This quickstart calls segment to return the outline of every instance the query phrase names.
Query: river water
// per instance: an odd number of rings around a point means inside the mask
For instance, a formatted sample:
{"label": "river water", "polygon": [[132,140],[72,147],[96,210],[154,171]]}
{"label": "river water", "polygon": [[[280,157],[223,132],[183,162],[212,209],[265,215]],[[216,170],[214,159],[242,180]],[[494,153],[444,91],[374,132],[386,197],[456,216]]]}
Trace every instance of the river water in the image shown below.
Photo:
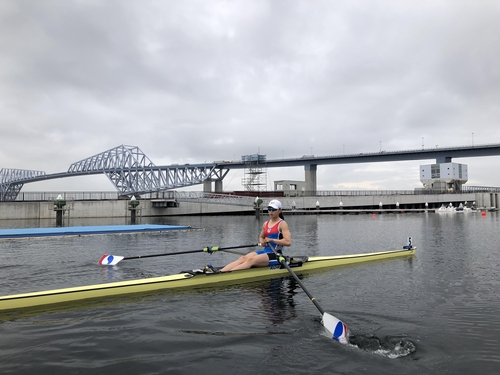
{"label": "river water", "polygon": [[[336,268],[306,275],[302,281],[324,309],[347,323],[353,337],[349,346],[340,345],[325,335],[319,312],[298,285],[288,278],[198,290],[170,291],[82,304],[28,314],[0,314],[0,374],[9,374],[312,374],[498,374],[500,370],[500,266],[500,214],[488,212],[485,217],[478,213],[445,214],[323,215],[287,216],[294,244],[286,251],[291,255],[333,255],[369,252],[402,248],[410,235],[418,249],[416,256]],[[145,234],[108,235],[0,241],[0,295],[170,274],[207,264],[222,265],[236,259],[236,254],[218,252],[211,255],[203,253],[125,261],[112,268],[95,264],[103,253],[128,256],[198,249],[208,246],[233,246],[256,243],[262,221],[250,216],[154,218],[150,223],[187,225],[200,230]],[[1,227],[30,227],[32,221],[0,222]],[[114,224],[89,220],[70,223],[74,225]],[[40,222],[39,226],[53,226],[51,222]]]}

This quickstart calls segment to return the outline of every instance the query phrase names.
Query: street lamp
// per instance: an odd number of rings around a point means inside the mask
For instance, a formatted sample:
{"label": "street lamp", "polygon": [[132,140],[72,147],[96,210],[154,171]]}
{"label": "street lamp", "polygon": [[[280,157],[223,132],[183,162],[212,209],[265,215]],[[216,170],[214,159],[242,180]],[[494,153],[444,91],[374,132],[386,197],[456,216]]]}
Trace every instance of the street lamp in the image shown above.
{"label": "street lamp", "polygon": [[380,153],[382,151],[381,148],[381,141],[379,141],[380,143]]}
{"label": "street lamp", "polygon": [[424,137],[421,137],[422,141],[422,149],[424,149]]}
{"label": "street lamp", "polygon": [[472,146],[474,146],[474,134],[472,131]]}

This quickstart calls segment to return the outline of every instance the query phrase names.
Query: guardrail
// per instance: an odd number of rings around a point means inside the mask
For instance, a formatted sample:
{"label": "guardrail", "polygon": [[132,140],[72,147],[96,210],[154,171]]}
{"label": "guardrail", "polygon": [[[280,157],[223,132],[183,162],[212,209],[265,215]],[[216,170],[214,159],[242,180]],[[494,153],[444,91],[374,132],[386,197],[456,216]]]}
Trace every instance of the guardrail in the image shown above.
{"label": "guardrail", "polygon": [[471,186],[463,186],[462,189],[462,191],[467,192],[491,192],[495,193],[496,192],[500,192],[500,187],[489,187]]}
{"label": "guardrail", "polygon": [[[420,189],[410,190],[349,190],[317,191],[313,194],[306,191],[296,191],[295,194],[281,191],[271,192],[267,192],[266,196],[272,193],[276,193],[276,197],[307,197],[315,196],[319,197],[330,196],[377,196],[400,195],[415,195],[471,193],[488,192],[493,193],[500,192],[500,187],[462,186],[462,190],[455,192],[446,192],[435,190]],[[233,195],[229,193],[211,193],[192,191],[174,191],[170,190],[166,191],[148,193],[136,197],[142,199],[174,199],[180,201],[193,201],[232,204],[246,206],[254,203],[255,196],[250,196]],[[129,199],[129,197],[121,196],[116,191],[100,192],[67,192],[58,191],[54,192],[20,192],[16,201],[55,201],[60,194],[65,201],[75,201],[96,200],[94,201],[108,200]],[[254,193],[258,195],[259,191]]]}
{"label": "guardrail", "polygon": [[94,200],[98,201],[101,200],[116,200],[120,198],[118,192],[65,192],[60,191],[56,192],[20,192],[16,198],[16,202],[21,201],[55,201],[60,194],[62,198],[67,201]]}

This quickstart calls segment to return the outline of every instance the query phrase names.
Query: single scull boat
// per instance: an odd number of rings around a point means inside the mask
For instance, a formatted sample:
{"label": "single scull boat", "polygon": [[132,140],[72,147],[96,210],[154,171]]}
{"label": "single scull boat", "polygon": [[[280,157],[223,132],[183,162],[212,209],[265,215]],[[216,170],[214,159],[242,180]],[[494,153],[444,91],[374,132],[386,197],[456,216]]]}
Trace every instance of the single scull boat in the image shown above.
{"label": "single scull boat", "polygon": [[[288,270],[280,265],[270,267],[265,267],[220,273],[205,273],[199,270],[187,271],[178,274],[149,278],[67,288],[4,296],[0,296],[0,311],[23,309],[70,302],[93,299],[178,288],[203,287],[219,284],[237,284],[265,278],[284,277],[288,275]],[[294,257],[290,259],[289,266],[298,274],[339,266],[371,261],[414,255],[416,248],[409,247],[402,250],[394,250],[361,254],[334,256]]]}

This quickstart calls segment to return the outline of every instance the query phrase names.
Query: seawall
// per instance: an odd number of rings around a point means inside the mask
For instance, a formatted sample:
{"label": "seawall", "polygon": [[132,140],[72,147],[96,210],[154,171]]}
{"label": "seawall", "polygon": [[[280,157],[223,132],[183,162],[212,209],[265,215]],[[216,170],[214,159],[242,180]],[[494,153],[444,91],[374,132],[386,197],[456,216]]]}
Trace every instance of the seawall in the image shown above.
{"label": "seawall", "polygon": [[[455,206],[468,202],[475,202],[476,207],[486,209],[499,208],[499,193],[464,193],[462,194],[422,194],[408,195],[392,194],[388,195],[338,196],[286,197],[276,197],[282,201],[284,210],[293,210],[307,212],[313,210],[326,213],[335,210],[373,210],[378,209],[390,211],[415,211],[432,210],[451,203]],[[176,202],[176,206],[158,207],[157,200],[151,199],[141,199],[136,213],[137,217],[151,217],[197,215],[217,215],[254,214],[256,209],[250,204],[246,206],[217,203],[200,202],[199,200]],[[82,200],[66,201],[64,216],[72,218],[130,218],[129,200],[121,199],[111,200]],[[0,220],[25,219],[55,219],[54,202],[46,201],[32,201],[30,202],[0,202]],[[264,209],[267,202],[268,197],[263,204]]]}

